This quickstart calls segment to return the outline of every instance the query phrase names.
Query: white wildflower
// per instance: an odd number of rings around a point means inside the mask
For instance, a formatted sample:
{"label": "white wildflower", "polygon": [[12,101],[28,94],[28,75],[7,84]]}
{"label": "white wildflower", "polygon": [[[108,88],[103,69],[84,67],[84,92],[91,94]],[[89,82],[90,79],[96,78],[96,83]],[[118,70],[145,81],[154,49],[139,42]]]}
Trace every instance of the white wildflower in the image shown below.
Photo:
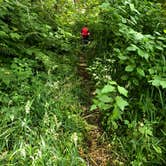
{"label": "white wildflower", "polygon": [[71,137],[71,139],[74,143],[76,147],[77,145],[78,137],[76,132],[74,132]]}
{"label": "white wildflower", "polygon": [[32,101],[28,100],[25,106],[26,115],[27,114],[31,113],[30,112],[30,110],[32,103]]}
{"label": "white wildflower", "polygon": [[22,155],[25,159],[26,157],[26,153],[25,149],[21,149],[20,151],[21,157]]}

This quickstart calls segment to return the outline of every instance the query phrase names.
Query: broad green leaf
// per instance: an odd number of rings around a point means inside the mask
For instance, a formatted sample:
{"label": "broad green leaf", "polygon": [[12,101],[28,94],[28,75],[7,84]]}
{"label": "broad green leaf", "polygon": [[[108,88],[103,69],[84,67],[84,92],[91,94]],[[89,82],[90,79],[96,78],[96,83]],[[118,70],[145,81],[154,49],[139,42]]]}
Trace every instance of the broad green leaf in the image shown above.
{"label": "broad green leaf", "polygon": [[166,29],[164,29],[163,32],[166,33]]}
{"label": "broad green leaf", "polygon": [[121,116],[119,108],[115,105],[115,106],[112,113],[111,119],[113,120],[117,120],[121,118]]}
{"label": "broad green leaf", "polygon": [[118,58],[121,60],[127,60],[128,58],[128,56],[120,55],[118,55]]}
{"label": "broad green leaf", "polygon": [[134,4],[131,3],[129,4],[131,11],[135,11],[135,9]]}
{"label": "broad green leaf", "polygon": [[122,23],[126,24],[127,23],[127,19],[122,17]]}
{"label": "broad green leaf", "polygon": [[160,84],[164,90],[165,87],[166,89],[166,80],[162,80],[161,79]]}
{"label": "broad green leaf", "polygon": [[118,84],[114,81],[109,81],[109,84],[113,85],[117,85]]}
{"label": "broad green leaf", "polygon": [[99,100],[105,103],[107,103],[112,102],[112,98],[106,95],[100,95],[99,98]]}
{"label": "broad green leaf", "polygon": [[133,71],[135,66],[133,65],[128,65],[127,67],[126,65],[125,71],[130,72],[132,72]]}
{"label": "broad green leaf", "polygon": [[140,33],[136,32],[135,34],[135,38],[136,40],[140,40],[144,39],[144,35]]}
{"label": "broad green leaf", "polygon": [[160,85],[160,77],[157,76],[153,79],[155,80],[148,81],[151,82],[153,86],[159,87]]}
{"label": "broad green leaf", "polygon": [[107,110],[111,108],[111,105],[109,104],[103,104],[101,108],[103,110]]}
{"label": "broad green leaf", "polygon": [[158,45],[154,46],[159,50],[163,51],[164,49],[164,48]]}
{"label": "broad green leaf", "polygon": [[132,44],[128,47],[127,48],[126,50],[129,51],[137,51],[135,50],[139,49],[136,45]]}
{"label": "broad green leaf", "polygon": [[129,121],[128,120],[124,120],[124,124],[128,125],[129,123]]}
{"label": "broad green leaf", "polygon": [[2,31],[0,31],[0,38],[8,37],[8,34],[6,32]]}
{"label": "broad green leaf", "polygon": [[148,68],[149,74],[153,75],[153,74],[157,71],[152,68],[150,68],[149,70]]}
{"label": "broad green leaf", "polygon": [[158,37],[157,39],[165,41],[166,39],[165,37]]}
{"label": "broad green leaf", "polygon": [[114,129],[118,129],[118,124],[114,121],[112,121],[112,124]]}
{"label": "broad green leaf", "polygon": [[121,97],[119,96],[117,96],[115,100],[116,100],[116,103],[119,108],[123,111],[124,109],[128,104],[128,102]]}
{"label": "broad green leaf", "polygon": [[100,8],[104,10],[108,10],[110,6],[110,3],[106,2],[104,4],[103,2],[100,6]]}
{"label": "broad green leaf", "polygon": [[120,94],[122,94],[127,97],[127,94],[128,92],[124,87],[118,86],[118,90]]}
{"label": "broad green leaf", "polygon": [[95,91],[95,94],[101,94],[101,90],[97,88]]}
{"label": "broad green leaf", "polygon": [[145,77],[144,69],[143,71],[141,68],[137,68],[137,73],[141,76]]}
{"label": "broad green leaf", "polygon": [[144,57],[142,58],[148,59],[149,57],[148,53],[141,49],[138,49],[137,51],[139,56]]}
{"label": "broad green leaf", "polygon": [[10,33],[11,38],[14,39],[20,39],[22,37],[17,33]]}
{"label": "broad green leaf", "polygon": [[104,93],[115,92],[115,87],[111,85],[108,85],[104,86],[104,87],[101,92]]}
{"label": "broad green leaf", "polygon": [[99,102],[101,103],[97,103],[99,104],[97,105],[99,109],[103,110],[107,110],[110,109],[111,105],[110,104],[106,104],[102,102]]}
{"label": "broad green leaf", "polygon": [[90,111],[96,110],[97,108],[98,107],[94,104],[93,104],[90,109]]}

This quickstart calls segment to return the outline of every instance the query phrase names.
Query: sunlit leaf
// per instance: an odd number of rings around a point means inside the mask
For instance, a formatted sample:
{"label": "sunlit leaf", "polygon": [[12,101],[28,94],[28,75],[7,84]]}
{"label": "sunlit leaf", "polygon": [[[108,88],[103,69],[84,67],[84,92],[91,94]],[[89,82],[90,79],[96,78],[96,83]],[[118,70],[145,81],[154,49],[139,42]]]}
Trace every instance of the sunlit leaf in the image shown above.
{"label": "sunlit leaf", "polygon": [[126,50],[129,51],[136,51],[138,48],[136,45],[132,44],[128,47],[127,48]]}
{"label": "sunlit leaf", "polygon": [[97,108],[98,107],[94,104],[93,104],[90,109],[90,111],[96,110]]}
{"label": "sunlit leaf", "polygon": [[126,65],[125,71],[130,72],[132,72],[134,70],[134,66],[132,65],[128,65],[127,67]]}
{"label": "sunlit leaf", "polygon": [[162,87],[162,88],[166,88],[166,80],[162,80],[161,79],[160,84]]}
{"label": "sunlit leaf", "polygon": [[11,38],[14,39],[20,39],[22,37],[17,33],[10,33]]}
{"label": "sunlit leaf", "polygon": [[151,81],[149,82],[151,82],[153,86],[159,87],[160,85],[160,80],[159,79],[155,79]]}
{"label": "sunlit leaf", "polygon": [[112,98],[106,95],[101,95],[100,97],[99,95],[99,100],[106,103],[112,102]]}
{"label": "sunlit leaf", "polygon": [[128,92],[124,87],[118,86],[118,90],[120,94],[122,94],[127,97]]}
{"label": "sunlit leaf", "polygon": [[137,68],[137,72],[139,75],[144,77],[145,75],[144,70],[140,68]]}
{"label": "sunlit leaf", "polygon": [[108,85],[104,86],[104,87],[101,92],[104,93],[115,92],[115,87],[111,85]]}
{"label": "sunlit leaf", "polygon": [[147,59],[149,58],[149,56],[147,52],[141,49],[136,50],[138,51],[138,55],[139,55],[144,58]]}
{"label": "sunlit leaf", "polygon": [[0,38],[8,37],[8,34],[4,31],[0,31]]}
{"label": "sunlit leaf", "polygon": [[123,111],[126,106],[128,106],[128,102],[121,97],[119,96],[117,96],[115,100],[116,100],[116,103],[119,108]]}

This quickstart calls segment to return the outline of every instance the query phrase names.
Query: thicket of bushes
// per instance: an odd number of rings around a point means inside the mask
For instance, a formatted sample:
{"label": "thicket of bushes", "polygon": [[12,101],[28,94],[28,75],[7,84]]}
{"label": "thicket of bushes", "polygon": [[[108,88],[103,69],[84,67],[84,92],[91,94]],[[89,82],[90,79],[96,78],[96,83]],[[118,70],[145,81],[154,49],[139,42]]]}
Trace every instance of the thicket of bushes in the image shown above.
{"label": "thicket of bushes", "polygon": [[71,42],[73,38],[72,34],[63,29],[60,18],[57,11],[53,6],[60,5],[52,1],[31,2],[28,0],[20,0],[14,1],[2,0],[0,3],[0,120],[0,165],[70,165],[86,165],[78,153],[78,142],[81,142],[82,134],[85,130],[84,123],[79,116],[81,109],[79,102],[77,89],[79,89],[80,85],[79,79],[76,77],[75,58],[72,52],[72,47]]}
{"label": "thicket of bushes", "polygon": [[[89,69],[96,84],[97,89],[92,110],[98,108],[102,113],[102,123],[109,136],[114,148],[113,152],[119,161],[123,161],[127,165],[164,165],[166,162],[165,158],[166,154],[166,148],[165,150],[166,140],[166,97],[165,93],[166,83],[166,55],[165,51],[166,45],[166,38],[165,31],[166,26],[164,12],[160,3],[153,3],[149,1],[121,1],[123,0],[113,1],[109,0],[102,3],[99,7],[100,10],[98,19],[94,21],[93,25],[89,25],[93,34],[94,38],[91,44],[95,49],[95,53],[91,55],[92,49],[89,54],[89,62],[91,65]],[[92,59],[94,55],[96,59]]]}
{"label": "thicket of bushes", "polygon": [[[130,0],[126,1],[120,0],[94,1],[89,1],[85,4],[80,4],[80,8],[86,7],[85,13],[76,14],[72,17],[73,8],[68,12],[69,3],[49,0],[40,2],[25,0],[10,1],[6,0],[0,0],[0,7],[0,114],[0,165],[86,165],[85,161],[79,156],[78,148],[82,141],[86,124],[79,115],[82,113],[79,97],[83,97],[84,92],[80,89],[80,81],[76,76],[76,63],[77,59],[73,52],[75,45],[71,42],[75,41],[75,37],[68,31],[71,25],[76,34],[79,34],[81,26],[86,22],[88,23],[90,28],[92,41],[87,52],[89,70],[96,85],[96,93],[91,110],[97,109],[101,111],[101,122],[111,143],[112,154],[116,161],[117,165],[162,165],[166,164],[165,158],[166,154],[165,144],[166,145],[166,94],[165,90],[166,86],[166,55],[165,51],[166,45],[166,36],[165,13],[159,3],[153,2],[146,0],[142,1]],[[76,8],[75,12],[79,10]]]}

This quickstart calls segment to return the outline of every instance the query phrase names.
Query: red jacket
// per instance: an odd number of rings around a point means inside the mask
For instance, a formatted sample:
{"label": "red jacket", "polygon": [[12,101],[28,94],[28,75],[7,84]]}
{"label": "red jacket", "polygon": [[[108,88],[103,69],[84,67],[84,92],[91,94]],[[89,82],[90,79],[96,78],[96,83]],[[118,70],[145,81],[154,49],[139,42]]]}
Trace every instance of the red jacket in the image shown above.
{"label": "red jacket", "polygon": [[87,27],[83,27],[81,31],[81,33],[82,37],[86,37],[89,36],[90,32],[89,34],[89,31]]}

